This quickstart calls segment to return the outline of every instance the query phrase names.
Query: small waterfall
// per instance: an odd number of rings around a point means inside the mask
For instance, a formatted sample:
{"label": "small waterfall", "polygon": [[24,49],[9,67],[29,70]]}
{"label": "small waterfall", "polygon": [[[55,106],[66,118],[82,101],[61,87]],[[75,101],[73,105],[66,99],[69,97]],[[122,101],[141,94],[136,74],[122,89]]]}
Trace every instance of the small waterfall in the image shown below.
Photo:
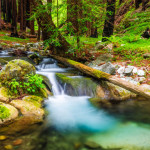
{"label": "small waterfall", "polygon": [[[49,119],[51,124],[57,129],[63,131],[68,130],[73,131],[71,130],[78,131],[82,130],[90,132],[101,131],[105,131],[109,129],[114,125],[116,121],[105,113],[103,110],[99,110],[92,106],[90,102],[87,100],[91,97],[85,96],[73,96],[67,95],[64,91],[65,87],[65,83],[64,86],[64,90],[61,86],[57,80],[55,73],[61,71],[59,72],[64,72],[67,70],[57,67],[57,62],[52,59],[48,60],[49,59],[45,59],[40,65],[39,69],[37,73],[47,76],[49,80],[52,85],[52,91],[54,96],[49,97],[47,103],[46,101],[47,107],[47,108],[50,112]],[[47,66],[46,68],[45,66],[45,62]]]}
{"label": "small waterfall", "polygon": [[54,95],[62,95],[64,93],[63,89],[60,85],[56,79],[55,74],[56,73],[49,73],[48,76],[47,76],[50,81],[52,85],[52,91]]}

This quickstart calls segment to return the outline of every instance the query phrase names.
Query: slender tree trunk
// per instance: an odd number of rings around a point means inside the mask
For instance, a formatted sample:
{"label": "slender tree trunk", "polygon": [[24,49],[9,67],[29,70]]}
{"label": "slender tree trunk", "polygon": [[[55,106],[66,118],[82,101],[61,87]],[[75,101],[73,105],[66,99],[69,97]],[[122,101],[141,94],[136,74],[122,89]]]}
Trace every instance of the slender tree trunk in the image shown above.
{"label": "slender tree trunk", "polygon": [[2,23],[1,14],[2,11],[1,6],[2,1],[0,0],[0,31],[2,27]]}
{"label": "slender tree trunk", "polygon": [[[34,35],[35,33],[34,24],[34,20],[30,20],[30,31],[31,35]],[[30,12],[30,17],[31,17],[33,10],[32,8],[34,7],[31,5],[31,0],[29,0],[30,4],[29,3],[30,7],[30,11],[29,14]]]}
{"label": "slender tree trunk", "polygon": [[15,37],[18,37],[17,28],[17,7],[16,0],[12,0],[12,26],[11,24],[12,28],[12,32],[11,35]]}
{"label": "slender tree trunk", "polygon": [[112,34],[113,35],[114,24],[115,18],[115,2],[117,1],[113,0],[107,0],[106,16],[106,17],[104,25],[103,33],[102,37],[102,41],[106,41],[108,36],[109,38]]}
{"label": "slender tree trunk", "polygon": [[20,8],[21,12],[20,19],[20,29],[22,33],[23,31],[23,24],[24,18],[23,20],[24,14],[23,1],[24,0],[20,0]]}

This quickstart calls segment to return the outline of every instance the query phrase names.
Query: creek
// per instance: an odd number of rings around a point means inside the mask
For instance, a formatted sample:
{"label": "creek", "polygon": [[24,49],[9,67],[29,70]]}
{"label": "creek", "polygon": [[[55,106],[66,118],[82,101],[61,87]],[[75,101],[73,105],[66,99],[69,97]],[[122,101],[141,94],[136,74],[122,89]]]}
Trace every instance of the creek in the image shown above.
{"label": "creek", "polygon": [[[71,68],[62,68],[57,65],[57,61],[51,58],[44,58],[42,62],[37,66],[37,73],[46,76],[51,84],[52,88],[53,96],[49,96],[49,97],[45,102],[45,107],[48,112],[48,114],[45,120],[44,127],[42,126],[37,128],[36,132],[39,132],[37,138],[32,141],[32,145],[36,145],[31,149],[38,150],[86,150],[90,149],[87,145],[86,143],[91,142],[98,144],[104,148],[95,148],[97,150],[105,149],[107,150],[111,149],[132,150],[150,150],[150,110],[150,102],[146,101],[140,101],[131,100],[125,101],[121,103],[117,103],[113,104],[111,108],[98,108],[92,105],[89,100],[93,95],[87,92],[90,87],[86,87],[85,89],[81,89],[78,85],[79,90],[78,94],[73,93],[72,92],[70,96],[66,91],[68,90],[65,85],[62,86],[56,77],[55,73],[73,73],[75,75],[70,77],[74,80],[85,77],[78,75],[78,72]],[[32,131],[29,135],[29,132],[28,135],[32,136]],[[94,146],[90,148],[94,149]]]}

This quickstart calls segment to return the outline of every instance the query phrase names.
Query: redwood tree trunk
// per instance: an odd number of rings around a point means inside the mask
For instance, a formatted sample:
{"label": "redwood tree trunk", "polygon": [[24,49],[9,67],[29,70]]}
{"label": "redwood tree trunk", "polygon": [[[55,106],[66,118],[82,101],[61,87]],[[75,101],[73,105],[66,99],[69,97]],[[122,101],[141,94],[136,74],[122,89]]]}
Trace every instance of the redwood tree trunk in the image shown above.
{"label": "redwood tree trunk", "polygon": [[106,16],[106,17],[104,25],[103,33],[102,37],[102,41],[106,41],[108,36],[109,38],[112,34],[113,35],[114,24],[115,18],[115,4],[116,0],[107,0]]}
{"label": "redwood tree trunk", "polygon": [[12,0],[12,26],[11,24],[12,28],[12,32],[11,35],[15,37],[18,37],[17,28],[17,7],[16,0]]}
{"label": "redwood tree trunk", "polygon": [[2,26],[1,13],[1,0],[0,1],[0,31],[2,27]]}
{"label": "redwood tree trunk", "polygon": [[[51,14],[50,16],[47,12],[44,12],[46,11],[40,13],[38,9],[37,9],[39,5],[43,5],[42,1],[40,0],[32,0],[32,3],[35,11],[36,10],[38,13],[38,17],[41,27],[42,31],[44,35],[43,40],[50,40],[56,38],[59,40],[60,46],[56,46],[52,43],[50,42],[49,44],[51,48],[54,51],[52,51],[54,54],[65,55],[67,51],[70,46],[70,45],[66,40],[59,32],[56,27],[53,21],[52,20]],[[51,12],[51,8],[49,8],[50,13]],[[52,0],[49,1],[52,3]],[[57,35],[56,32],[56,31],[58,31]]]}

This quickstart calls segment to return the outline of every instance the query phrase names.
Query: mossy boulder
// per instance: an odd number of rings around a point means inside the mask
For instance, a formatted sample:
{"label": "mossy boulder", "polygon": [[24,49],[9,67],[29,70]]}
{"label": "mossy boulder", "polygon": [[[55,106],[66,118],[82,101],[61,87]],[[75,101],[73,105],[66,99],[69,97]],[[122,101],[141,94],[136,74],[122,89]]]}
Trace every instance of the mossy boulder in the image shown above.
{"label": "mossy boulder", "polygon": [[21,100],[15,100],[11,101],[11,103],[10,104],[19,109],[24,116],[33,116],[36,120],[40,120],[41,121],[43,119],[44,115],[45,114],[43,109],[40,107],[42,107],[42,103],[43,99],[41,97],[35,96],[28,96],[26,97],[25,97]]}
{"label": "mossy boulder", "polygon": [[63,75],[65,74],[56,73],[56,78],[57,78],[59,83],[64,87],[64,92],[67,94],[74,96],[81,96],[85,95],[87,96],[96,97],[98,96],[97,91],[97,87],[99,84],[90,78],[86,78],[78,76],[74,77]]}
{"label": "mossy boulder", "polygon": [[110,92],[110,98],[116,100],[126,100],[131,98],[135,98],[137,95],[125,89],[111,83],[106,81],[107,82],[105,82],[108,87],[108,88]]}
{"label": "mossy boulder", "polygon": [[2,124],[6,122],[14,119],[18,117],[18,110],[14,107],[8,104],[2,103],[0,101],[0,124]]}
{"label": "mossy boulder", "polygon": [[26,61],[20,59],[17,59],[13,60],[9,62],[8,63],[3,69],[0,74],[0,79],[3,83],[4,82],[8,80],[14,79],[19,80],[23,78],[26,74],[35,74],[36,69],[35,68],[33,65]]}

